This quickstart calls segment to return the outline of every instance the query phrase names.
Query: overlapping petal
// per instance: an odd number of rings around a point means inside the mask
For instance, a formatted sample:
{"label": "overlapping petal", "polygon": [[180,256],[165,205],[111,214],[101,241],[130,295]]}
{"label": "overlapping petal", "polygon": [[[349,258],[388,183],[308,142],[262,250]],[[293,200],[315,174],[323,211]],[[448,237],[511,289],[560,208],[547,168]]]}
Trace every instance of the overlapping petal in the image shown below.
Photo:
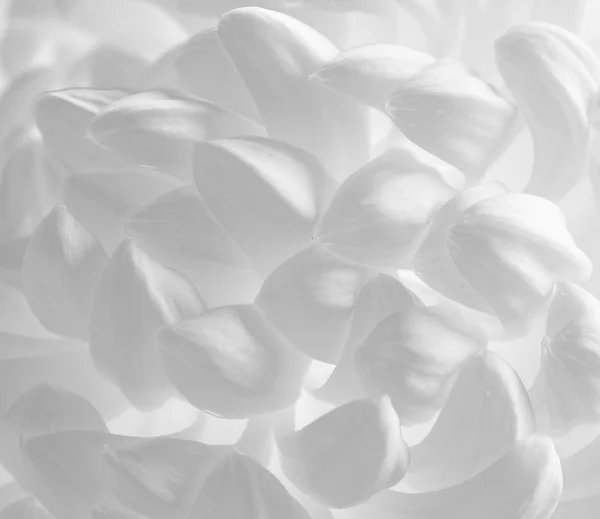
{"label": "overlapping petal", "polygon": [[44,508],[34,496],[24,498],[13,503],[0,512],[0,519],[55,519],[55,517]]}
{"label": "overlapping petal", "polygon": [[164,403],[173,395],[172,386],[163,372],[157,348],[156,335],[162,327],[199,314],[206,308],[199,293],[187,278],[157,262],[145,252],[132,240],[128,239],[116,250],[101,277],[92,305],[90,332],[90,352],[95,363],[104,374],[114,381],[132,403],[142,409],[151,409]]}

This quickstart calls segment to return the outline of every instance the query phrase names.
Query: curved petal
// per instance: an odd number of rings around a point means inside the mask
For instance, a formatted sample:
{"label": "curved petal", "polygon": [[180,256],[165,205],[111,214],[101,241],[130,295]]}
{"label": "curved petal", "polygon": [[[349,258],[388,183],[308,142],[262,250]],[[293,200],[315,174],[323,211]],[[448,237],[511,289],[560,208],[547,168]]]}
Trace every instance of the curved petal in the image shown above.
{"label": "curved petal", "polygon": [[310,519],[309,515],[297,500],[293,498],[275,476],[252,459],[237,452],[233,452],[223,458],[219,464],[214,468],[199,494],[189,518],[210,517],[216,519],[278,519],[282,518],[291,519]]}
{"label": "curved petal", "polygon": [[565,30],[548,24],[534,22],[513,27],[495,42],[497,64],[504,79],[514,96],[526,119],[533,136],[535,148],[535,165],[526,191],[558,201],[571,190],[588,165],[591,142],[591,135],[588,111],[600,88],[599,78],[600,62],[582,40]]}
{"label": "curved petal", "polygon": [[428,436],[411,450],[411,464],[401,486],[410,491],[428,492],[462,483],[488,468],[519,442],[527,439],[535,430],[535,419],[527,391],[515,371],[498,356],[489,351],[468,360],[461,369],[446,403]]}
{"label": "curved petal", "polygon": [[21,281],[24,293],[33,312],[47,329],[57,334],[84,339],[89,336],[89,320],[92,298],[103,270],[108,261],[108,257],[96,238],[83,226],[69,214],[64,206],[57,206],[44,219],[30,238],[24,254],[21,269]]}
{"label": "curved petal", "polygon": [[220,40],[216,27],[195,34],[179,49],[177,54],[174,58],[174,67],[182,84],[193,94],[199,98],[207,100],[257,122],[262,120],[255,103],[234,63],[227,53]]}
{"label": "curved petal", "polygon": [[313,358],[324,362],[333,363],[338,361],[342,353],[350,328],[358,294],[369,274],[366,268],[348,262],[319,246],[315,246],[295,256],[284,263],[266,279],[254,303],[265,313],[269,320],[295,347]]}
{"label": "curved petal", "polygon": [[216,219],[239,244],[259,271],[267,274],[284,261],[309,245],[314,227],[335,189],[336,184],[313,155],[284,142],[256,137],[247,137],[201,143],[195,146],[193,163],[196,185],[201,196]]}
{"label": "curved petal", "polygon": [[360,380],[368,394],[389,394],[403,426],[427,422],[445,404],[461,364],[484,346],[481,340],[468,334],[464,331],[456,328],[451,316],[429,309],[409,309],[389,316],[381,321],[354,353],[355,368]]}
{"label": "curved petal", "polygon": [[451,167],[416,148],[393,149],[368,163],[348,178],[338,190],[322,219],[315,234],[319,240],[334,252],[355,261],[376,267],[401,268],[410,254],[438,208],[455,195],[455,191],[444,179],[445,174],[451,178]]}
{"label": "curved petal", "polygon": [[111,254],[125,237],[122,227],[129,217],[144,206],[164,194],[181,186],[181,182],[169,175],[150,170],[142,171],[130,171],[108,173],[91,173],[84,175],[71,175],[65,183],[63,194],[64,203],[71,214],[97,237],[107,252]]}
{"label": "curved petal", "polygon": [[263,135],[262,128],[255,123],[206,101],[188,99],[157,91],[147,91],[126,96],[108,105],[95,116],[90,125],[89,130],[92,139],[121,156],[131,163],[156,169],[187,181],[192,179],[191,170],[192,147],[195,143],[209,139],[224,138],[239,135]]}
{"label": "curved petal", "polygon": [[359,292],[352,318],[352,323],[342,355],[334,370],[323,386],[312,393],[318,398],[339,405],[365,396],[364,391],[355,371],[353,356],[356,349],[382,320],[392,314],[424,306],[422,301],[412,291],[396,278],[385,274],[373,274],[367,280]]}
{"label": "curved petal", "polygon": [[301,429],[278,439],[283,471],[293,484],[319,502],[331,508],[350,508],[366,501],[381,490],[395,485],[403,478],[410,460],[409,451],[401,436],[399,421],[389,399],[385,398],[370,400],[366,399],[350,402],[328,413]]}
{"label": "curved petal", "polygon": [[39,97],[36,104],[34,116],[36,125],[42,135],[45,145],[54,157],[60,161],[73,173],[85,173],[97,171],[104,172],[132,169],[132,165],[109,151],[99,146],[87,137],[88,127],[95,116],[108,105],[124,96],[125,92],[118,90],[101,90],[86,88],[71,88],[46,93]]}
{"label": "curved petal", "polygon": [[39,502],[35,497],[31,496],[17,501],[13,503],[1,511],[0,512],[0,519],[55,519],[55,516],[49,513]]}
{"label": "curved petal", "polygon": [[516,446],[488,469],[462,484],[441,491],[419,494],[407,494],[391,491],[381,493],[366,504],[352,511],[343,519],[369,519],[373,517],[380,519],[444,519],[450,517],[465,519],[479,519],[483,517],[491,519],[550,519],[558,503],[562,487],[562,479],[560,462],[551,440],[534,435]]}
{"label": "curved petal", "polygon": [[229,234],[216,220],[198,193],[194,186],[187,186],[169,192],[146,205],[127,219],[124,225],[124,233],[131,237],[160,262],[180,272],[193,281],[211,306],[246,303],[252,302],[260,287],[260,281],[246,254]]}
{"label": "curved petal", "polygon": [[160,352],[165,371],[179,391],[197,408],[228,418],[244,418],[257,414],[280,409],[293,404],[299,397],[302,384],[309,366],[309,359],[295,350],[286,340],[266,319],[261,312],[251,305],[237,305],[210,310],[197,317],[174,324],[163,329],[159,334]]}
{"label": "curved petal", "polygon": [[465,172],[470,180],[476,181],[482,178],[486,170],[512,142],[518,129],[518,113],[516,107],[504,99],[492,85],[472,75],[463,64],[452,60],[443,60],[433,64],[398,86],[388,101],[386,110],[401,131],[414,143]]}
{"label": "curved petal", "polygon": [[156,334],[164,326],[201,313],[206,308],[201,297],[191,282],[180,274],[163,266],[147,254],[129,238],[117,249],[103,273],[93,301],[90,330],[90,351],[97,368],[116,384],[133,404],[141,409],[151,409],[164,403],[172,396],[172,386],[163,372],[157,349]]}
{"label": "curved petal", "polygon": [[598,344],[600,311],[600,301],[578,286],[571,283],[556,283],[548,314],[546,336],[542,342],[542,360],[537,382],[544,392],[545,400],[554,432],[558,434],[566,433],[578,426],[596,424],[600,421],[600,410],[598,403],[600,396],[600,344]]}
{"label": "curved petal", "polygon": [[365,161],[368,154],[364,115],[356,105],[321,85],[310,80],[310,76],[337,54],[338,50],[327,38],[310,27],[289,16],[257,7],[247,7],[230,11],[221,18],[218,31],[219,38],[238,69],[256,103],[269,136],[286,141],[314,154],[321,159],[330,174],[336,178],[343,179]]}
{"label": "curved petal", "polygon": [[47,433],[71,430],[87,430],[108,432],[105,423],[93,405],[79,395],[42,382],[17,399],[0,421],[0,456],[3,465],[13,476],[23,489],[31,488],[30,478],[23,463],[20,442],[34,436]]}
{"label": "curved petal", "polygon": [[388,100],[399,84],[411,78],[433,63],[434,58],[428,54],[398,45],[382,44],[374,44],[352,48],[342,52],[313,74],[312,78],[326,86],[346,95],[357,101],[383,111]]}

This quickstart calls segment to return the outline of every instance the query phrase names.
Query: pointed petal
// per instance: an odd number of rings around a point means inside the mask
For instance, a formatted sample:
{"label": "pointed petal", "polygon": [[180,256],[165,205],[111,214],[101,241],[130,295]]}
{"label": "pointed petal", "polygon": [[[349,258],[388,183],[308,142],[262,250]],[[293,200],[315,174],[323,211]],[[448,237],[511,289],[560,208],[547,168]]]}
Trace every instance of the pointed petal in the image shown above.
{"label": "pointed petal", "polygon": [[286,141],[314,154],[321,159],[329,172],[336,178],[343,179],[367,159],[367,146],[363,114],[355,104],[310,79],[311,75],[334,57],[338,51],[330,41],[315,30],[290,16],[256,7],[234,9],[223,16],[219,24],[219,38],[238,69],[257,105],[269,136]]}
{"label": "pointed petal", "polygon": [[277,410],[292,405],[297,399],[310,361],[294,349],[286,340],[266,319],[261,312],[251,305],[237,305],[210,310],[195,318],[174,324],[161,331],[159,335],[161,357],[166,371],[172,382],[191,404],[210,413],[230,418],[244,418],[260,413]]}
{"label": "pointed petal", "polygon": [[203,517],[210,517],[216,519],[277,519],[285,517],[291,519],[309,519],[309,515],[303,508],[288,492],[275,476],[248,457],[234,452],[224,458],[213,470],[199,494],[193,509],[190,515],[190,519],[199,519]]}
{"label": "pointed petal", "polygon": [[91,173],[84,175],[73,175],[66,181],[64,189],[64,203],[71,214],[95,235],[109,254],[113,252],[125,237],[122,227],[129,217],[144,206],[164,194],[182,185],[180,181],[171,176],[148,169],[147,171],[128,171],[108,173]]}
{"label": "pointed petal", "polygon": [[547,335],[542,342],[542,362],[539,374],[539,380],[543,385],[547,405],[554,432],[558,434],[566,433],[578,426],[596,424],[600,421],[600,410],[598,403],[600,396],[600,345],[597,340],[600,335],[598,321],[600,317],[600,301],[578,286],[570,283],[556,283],[548,314]]}
{"label": "pointed petal", "polygon": [[196,145],[194,152],[194,172],[196,185],[207,206],[219,222],[241,246],[256,267],[262,272],[268,273],[284,261],[307,246],[311,240],[314,227],[335,189],[335,182],[327,174],[318,160],[309,153],[283,142],[256,137],[252,138],[240,138],[207,142]]}
{"label": "pointed petal", "polygon": [[486,170],[504,151],[515,137],[518,126],[517,108],[502,98],[494,87],[472,75],[463,64],[450,60],[443,60],[435,63],[413,77],[399,85],[388,101],[387,111],[401,131],[414,143],[465,172],[469,179],[476,181],[482,178]]}
{"label": "pointed petal", "polygon": [[382,320],[392,314],[424,306],[421,300],[399,280],[386,274],[373,274],[366,282],[359,292],[352,320],[352,325],[341,357],[333,372],[324,385],[313,392],[318,398],[339,405],[364,396],[364,392],[355,370],[353,357],[356,349]]}
{"label": "pointed petal", "polygon": [[266,279],[255,303],[265,314],[271,323],[299,350],[320,361],[334,363],[339,360],[349,332],[358,294],[369,273],[364,267],[357,266],[339,258],[322,247],[316,246],[298,254],[283,264]]}
{"label": "pointed petal", "polygon": [[184,274],[198,286],[210,306],[218,306],[252,302],[259,288],[259,280],[248,258],[230,235],[215,219],[193,185],[169,192],[146,205],[130,217],[124,224],[124,233],[131,237],[160,262]]}
{"label": "pointed petal", "polygon": [[375,497],[368,503],[354,510],[349,519],[366,519],[374,516],[380,519],[440,519],[450,517],[465,519],[477,519],[484,517],[491,519],[504,519],[508,518],[521,519],[549,519],[557,506],[562,488],[562,479],[560,461],[551,441],[546,437],[533,436],[516,446],[492,466],[480,474],[460,485],[439,491],[420,494],[406,494],[392,491],[384,492]]}
{"label": "pointed petal", "polygon": [[526,191],[558,201],[572,189],[588,164],[591,141],[588,111],[600,88],[599,78],[600,62],[583,41],[563,29],[543,23],[534,22],[513,27],[495,42],[497,65],[507,85],[513,94],[526,119],[533,136],[535,148],[535,165]]}
{"label": "pointed petal", "polygon": [[87,135],[89,125],[96,114],[111,103],[123,97],[125,93],[119,90],[99,90],[84,88],[72,88],[51,92],[47,92],[38,99],[35,109],[35,122],[44,139],[45,144],[52,154],[66,166],[73,173],[86,173],[96,171],[118,171],[131,168],[131,164],[116,156],[111,152],[95,144]]}
{"label": "pointed petal", "polygon": [[518,443],[528,438],[535,431],[535,418],[527,392],[516,372],[501,358],[489,351],[472,358],[462,367],[446,403],[429,435],[418,445],[412,449],[411,465],[402,485],[412,491],[432,491],[462,483],[492,465]]}
{"label": "pointed petal", "polygon": [[172,395],[172,387],[163,372],[158,353],[155,334],[164,326],[201,313],[206,307],[193,284],[180,274],[163,266],[147,254],[132,240],[126,240],[115,252],[104,272],[95,295],[92,307],[90,334],[90,348],[93,360],[101,372],[113,381],[133,404],[141,409],[151,409],[167,401]]}
{"label": "pointed petal", "polygon": [[403,477],[410,459],[408,448],[402,439],[398,418],[388,397],[374,400],[357,400],[339,407],[299,430],[278,440],[284,473],[298,488],[329,508],[348,508],[366,501],[379,491],[397,484]]}
{"label": "pointed petal", "polygon": [[108,257],[97,240],[91,233],[69,214],[64,206],[57,206],[44,219],[29,240],[23,259],[21,270],[21,280],[24,293],[33,312],[46,328],[58,334],[85,339],[89,336],[89,320],[92,298]]}
{"label": "pointed petal", "polygon": [[379,110],[384,110],[388,100],[399,84],[411,78],[433,63],[434,58],[428,54],[404,46],[385,44],[373,44],[354,48],[342,52],[316,72],[311,78],[328,87]]}
{"label": "pointed petal", "polygon": [[482,348],[482,341],[454,327],[457,323],[451,321],[451,317],[426,309],[414,309],[393,314],[381,321],[363,343],[359,345],[354,355],[355,367],[360,380],[368,394],[380,395],[389,394],[403,426],[427,422],[445,404],[459,368],[463,362]]}
{"label": "pointed petal", "polygon": [[261,122],[261,117],[255,103],[235,65],[220,41],[216,28],[211,28],[192,36],[180,49],[174,60],[174,68],[184,86],[193,94],[201,99],[205,99],[254,121]]}
{"label": "pointed petal", "polygon": [[142,166],[151,167],[185,180],[191,179],[191,153],[193,144],[208,139],[225,138],[237,135],[262,135],[262,129],[254,123],[208,102],[177,97],[158,91],[148,91],[126,96],[110,104],[97,114],[91,123],[90,134],[95,141],[108,148],[132,163]]}
{"label": "pointed petal", "polygon": [[55,517],[44,508],[35,497],[31,496],[32,497],[27,497],[15,502],[4,509],[0,513],[0,519],[55,519]]}
{"label": "pointed petal", "polygon": [[30,478],[23,463],[19,442],[33,436],[46,433],[70,430],[80,430],[107,431],[106,425],[97,410],[89,402],[79,395],[51,385],[47,383],[37,385],[19,398],[6,413],[0,422],[0,455],[3,465],[15,478],[24,489],[30,488]]}
{"label": "pointed petal", "polygon": [[394,149],[371,161],[347,179],[336,193],[317,230],[316,237],[334,252],[354,261],[377,267],[401,268],[410,254],[438,208],[454,196],[455,190],[444,180],[445,164],[417,149]]}

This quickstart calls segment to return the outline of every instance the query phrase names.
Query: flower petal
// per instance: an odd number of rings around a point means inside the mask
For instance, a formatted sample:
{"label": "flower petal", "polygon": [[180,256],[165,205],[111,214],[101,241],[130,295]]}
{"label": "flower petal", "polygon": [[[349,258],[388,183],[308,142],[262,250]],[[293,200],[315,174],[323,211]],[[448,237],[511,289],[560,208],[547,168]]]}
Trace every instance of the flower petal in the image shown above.
{"label": "flower petal", "polygon": [[402,149],[393,149],[368,163],[348,178],[336,193],[316,232],[316,237],[334,252],[354,261],[377,267],[401,268],[438,208],[454,196],[455,190],[443,180],[446,172],[452,173],[451,167],[415,147]]}
{"label": "flower petal", "polygon": [[49,513],[39,502],[35,497],[31,496],[17,501],[7,507],[0,512],[0,519],[55,519],[55,516]]}
{"label": "flower petal", "polygon": [[191,93],[200,98],[205,99],[254,121],[260,122],[261,118],[253,98],[248,91],[243,79],[220,41],[216,28],[211,28],[192,36],[179,50],[174,59],[174,66],[181,82]]}
{"label": "flower petal", "polygon": [[379,491],[397,484],[403,477],[410,460],[408,448],[402,439],[398,418],[388,397],[372,400],[366,399],[350,402],[328,413],[301,429],[278,439],[284,473],[298,488],[319,502],[331,508],[349,508],[366,501]]}
{"label": "flower petal", "polygon": [[144,171],[128,171],[108,173],[91,173],[84,175],[71,175],[64,184],[64,203],[71,214],[95,235],[108,253],[112,253],[125,237],[122,227],[129,217],[144,206],[164,194],[183,185],[180,181],[169,175],[150,170]]}
{"label": "flower petal", "polygon": [[456,328],[451,316],[428,309],[409,309],[390,315],[381,321],[363,343],[359,345],[354,355],[355,367],[360,380],[368,394],[379,395],[388,393],[403,426],[427,422],[445,404],[461,364],[483,347],[482,341]]}
{"label": "flower petal", "polygon": [[265,314],[271,323],[298,349],[315,359],[325,362],[334,363],[338,361],[342,353],[350,328],[358,294],[369,274],[366,268],[357,266],[338,257],[321,246],[315,246],[300,253],[284,263],[266,279],[255,303]]}
{"label": "flower petal", "polygon": [[469,359],[461,369],[446,403],[428,436],[411,451],[411,465],[402,485],[412,491],[432,491],[462,483],[492,465],[518,443],[528,438],[535,430],[535,418],[527,392],[516,372],[498,356],[488,351]]}
{"label": "flower petal", "polygon": [[31,489],[30,477],[23,463],[19,442],[40,434],[70,430],[107,431],[106,425],[97,410],[89,402],[79,395],[42,382],[17,399],[0,422],[0,456],[4,467],[8,470],[24,489]]}
{"label": "flower petal", "polygon": [[233,452],[227,456],[215,467],[202,488],[189,518],[209,517],[216,519],[278,519],[282,518],[291,519],[310,519],[309,515],[298,502],[288,492],[275,476],[265,469],[252,459],[237,452]]}
{"label": "flower petal", "polygon": [[172,396],[172,387],[163,372],[159,357],[155,335],[163,326],[201,313],[205,308],[202,298],[192,284],[180,274],[163,266],[147,254],[129,238],[116,251],[105,269],[94,298],[92,308],[90,332],[90,350],[94,361],[100,371],[113,381],[133,404],[141,409],[151,409],[164,403]]}
{"label": "flower petal", "polygon": [[469,179],[476,181],[482,178],[486,170],[505,150],[515,137],[518,126],[517,108],[502,98],[494,87],[472,75],[463,64],[452,60],[443,60],[433,64],[398,86],[388,101],[387,111],[401,131],[414,143],[465,172]]}
{"label": "flower petal", "polygon": [[97,240],[91,233],[69,214],[64,206],[57,206],[44,219],[30,238],[24,255],[21,270],[21,280],[24,293],[33,312],[46,328],[55,333],[83,339],[87,339],[89,332],[89,320],[92,298],[108,257]]}
{"label": "flower petal", "polygon": [[383,492],[364,505],[354,510],[345,519],[368,519],[374,517],[381,519],[440,519],[450,517],[465,519],[477,519],[484,517],[491,519],[530,519],[549,519],[557,506],[562,488],[562,479],[560,461],[551,441],[546,437],[533,436],[516,446],[488,469],[464,483],[441,491],[419,494],[407,494],[391,491]]}
{"label": "flower petal", "polygon": [[195,146],[194,155],[194,174],[199,193],[217,220],[239,244],[259,271],[267,274],[284,261],[307,246],[312,237],[314,227],[335,189],[335,182],[327,174],[318,160],[310,154],[284,142],[255,137],[204,142]]}
{"label": "flower petal", "polygon": [[526,119],[533,136],[535,149],[535,163],[531,178],[526,190],[530,193],[546,197],[552,200],[559,200],[572,189],[588,164],[591,139],[588,111],[600,88],[600,61],[582,40],[565,30],[548,24],[534,22],[513,27],[495,42],[497,65],[507,85],[513,94]]}
{"label": "flower petal", "polygon": [[124,224],[124,233],[131,237],[160,262],[184,274],[198,286],[209,304],[215,306],[252,302],[260,286],[260,281],[245,253],[229,234],[216,220],[193,185],[171,191],[151,202],[132,215]]}
{"label": "flower petal", "polygon": [[600,398],[600,346],[598,342],[600,313],[600,301],[578,286],[570,283],[556,283],[548,314],[547,335],[542,342],[542,361],[537,383],[542,385],[545,396],[545,400],[554,432],[560,434],[566,433],[578,426],[596,424],[600,422],[600,408],[597,403]]}
{"label": "flower petal", "polygon": [[225,138],[237,135],[259,135],[263,133],[261,127],[254,123],[208,102],[177,97],[160,91],[147,91],[123,97],[107,106],[95,116],[90,127],[90,134],[95,141],[108,148],[132,163],[157,169],[187,181],[191,179],[191,153],[193,144],[208,139]]}
{"label": "flower petal", "polygon": [[379,110],[384,110],[388,100],[399,84],[411,78],[433,63],[434,58],[428,54],[403,46],[387,44],[373,44],[353,48],[342,52],[316,72],[312,78],[326,86]]}
{"label": "flower petal", "polygon": [[209,310],[200,316],[171,325],[162,330],[159,335],[161,357],[166,371],[172,382],[191,404],[207,412],[230,418],[244,418],[260,413],[277,410],[292,405],[297,399],[310,361],[294,349],[286,340],[266,319],[261,312],[251,305],[237,305]]}
{"label": "flower petal", "polygon": [[221,18],[218,31],[220,39],[236,66],[255,100],[269,136],[286,141],[314,154],[322,160],[329,173],[336,178],[343,179],[366,160],[368,153],[363,114],[356,105],[321,85],[310,80],[310,76],[336,55],[338,51],[328,39],[310,27],[287,15],[255,7],[249,7],[231,10]]}
{"label": "flower petal", "polygon": [[100,90],[84,88],[71,88],[52,92],[47,92],[38,99],[35,109],[35,122],[44,139],[45,144],[52,154],[66,166],[72,173],[105,172],[131,169],[132,165],[105,149],[99,146],[87,137],[88,127],[95,115],[108,105],[126,95],[121,90]]}

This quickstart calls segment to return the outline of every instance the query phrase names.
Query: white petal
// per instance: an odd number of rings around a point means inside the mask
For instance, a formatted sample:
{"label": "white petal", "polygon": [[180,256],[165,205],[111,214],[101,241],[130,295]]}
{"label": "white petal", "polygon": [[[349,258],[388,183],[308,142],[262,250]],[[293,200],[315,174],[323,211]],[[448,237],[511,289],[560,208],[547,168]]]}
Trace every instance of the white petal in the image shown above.
{"label": "white petal", "polygon": [[336,193],[316,232],[316,237],[334,252],[355,261],[377,267],[401,268],[430,222],[437,209],[455,195],[454,189],[444,181],[444,173],[452,168],[425,155],[420,155],[409,149],[394,149],[371,161],[348,178]]}
{"label": "white petal", "polygon": [[44,326],[54,333],[85,339],[89,336],[89,317],[93,295],[108,258],[102,247],[92,234],[68,213],[64,206],[57,206],[44,219],[30,238],[21,264],[21,278],[23,290],[34,313]]}
{"label": "white petal", "polygon": [[295,403],[299,396],[301,387],[310,361],[294,349],[278,331],[269,323],[261,312],[251,305],[237,305],[210,310],[197,317],[174,324],[162,330],[159,335],[161,357],[167,374],[178,389],[194,406],[211,413],[230,418],[245,418],[255,414],[281,409]]}
{"label": "white petal", "polygon": [[379,110],[384,110],[387,101],[400,83],[412,77],[426,67],[433,63],[434,57],[404,46],[385,44],[374,44],[353,48],[342,52],[316,72],[312,77],[326,86]]}
{"label": "white petal", "polygon": [[165,267],[152,258],[129,238],[115,252],[104,272],[95,295],[92,308],[90,334],[90,347],[93,360],[100,370],[116,384],[133,404],[142,409],[151,409],[164,403],[172,396],[172,387],[163,372],[157,349],[156,334],[164,326],[201,313],[205,307],[201,297],[189,280],[178,273]]}
{"label": "white petal", "polygon": [[364,502],[381,490],[397,484],[403,477],[410,460],[408,448],[402,439],[398,418],[388,397],[374,400],[357,400],[344,405],[328,413],[301,429],[278,439],[284,473],[298,488],[326,506],[333,508],[348,508]]}
{"label": "white petal", "polygon": [[191,180],[191,153],[193,144],[208,139],[225,138],[237,135],[260,135],[264,132],[258,125],[208,102],[175,97],[161,91],[149,91],[123,97],[107,106],[95,116],[90,127],[90,135],[98,143],[110,149],[134,164],[151,167],[185,180]]}
{"label": "white petal", "polygon": [[327,174],[320,163],[314,156],[284,142],[260,138],[237,138],[202,143],[195,146],[193,163],[195,179],[200,195],[217,220],[241,246],[256,267],[263,273],[269,273],[278,265],[307,246],[312,238],[313,230],[335,188],[335,183]]}
{"label": "white petal", "polygon": [[446,403],[428,436],[411,451],[411,465],[401,487],[412,491],[432,491],[462,483],[490,466],[519,442],[528,438],[535,431],[535,417],[525,388],[515,371],[504,360],[492,353],[486,352],[471,359],[462,367]]}
{"label": "white petal", "polygon": [[312,357],[323,362],[335,363],[339,360],[348,336],[358,295],[369,274],[366,268],[354,265],[317,246],[300,253],[284,263],[266,279],[260,292],[256,299],[255,304],[264,311],[267,317],[295,347]]}
{"label": "white petal", "polygon": [[255,7],[248,7],[233,10],[224,15],[219,24],[219,38],[235,64],[255,100],[268,133],[271,137],[284,140],[317,155],[335,178],[343,179],[366,160],[367,146],[363,114],[354,104],[316,82],[310,80],[310,76],[337,54],[335,46],[317,31],[297,20],[283,14]]}

